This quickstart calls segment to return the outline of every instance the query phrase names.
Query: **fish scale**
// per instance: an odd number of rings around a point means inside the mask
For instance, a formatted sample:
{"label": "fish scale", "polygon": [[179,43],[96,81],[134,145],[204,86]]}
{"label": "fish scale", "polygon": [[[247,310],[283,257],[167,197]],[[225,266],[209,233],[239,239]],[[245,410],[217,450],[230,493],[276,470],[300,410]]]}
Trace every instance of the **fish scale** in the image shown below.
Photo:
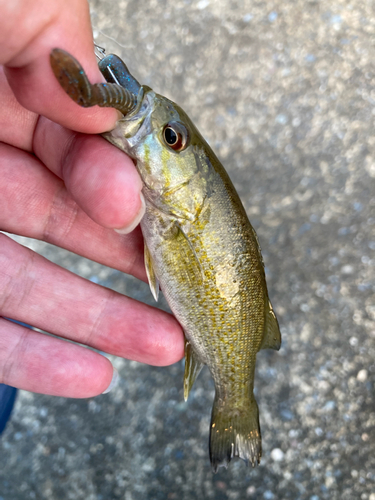
{"label": "fish scale", "polygon": [[185,337],[185,358],[184,395],[186,399],[202,366],[207,365],[214,379],[215,393],[210,429],[210,459],[214,473],[221,467],[226,467],[233,457],[238,457],[255,466],[260,460],[262,452],[258,407],[253,393],[256,355],[259,350],[265,348],[280,349],[281,338],[277,320],[268,297],[263,262],[257,236],[248,219],[241,201],[224,168],[185,112],[171,101],[137,82],[117,56],[109,56],[100,61],[100,68],[110,83],[91,85],[79,63],[72,56],[61,50],[55,48],[51,55],[51,66],[62,87],[76,102],[85,107],[93,105],[117,107],[124,115],[114,130],[102,136],[133,158],[144,185],[143,192],[146,204],[146,212],[140,224],[145,242],[145,263],[151,290],[156,300],[160,286],[172,311],[184,329]]}

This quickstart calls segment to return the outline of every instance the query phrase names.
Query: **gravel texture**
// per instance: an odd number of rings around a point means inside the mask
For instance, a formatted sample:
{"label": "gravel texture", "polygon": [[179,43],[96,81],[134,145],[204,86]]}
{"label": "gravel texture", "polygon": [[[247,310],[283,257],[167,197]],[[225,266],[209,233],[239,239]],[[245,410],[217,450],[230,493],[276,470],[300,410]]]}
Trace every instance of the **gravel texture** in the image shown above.
{"label": "gravel texture", "polygon": [[[183,0],[167,1],[146,0],[90,1],[96,42],[123,57],[136,78],[179,103],[191,116],[223,162],[235,184],[260,239],[267,270],[269,292],[281,326],[283,344],[280,352],[262,351],[258,356],[256,387],[263,438],[263,458],[260,467],[248,470],[240,460],[213,476],[208,460],[208,431],[214,388],[207,369],[200,375],[186,405],[183,401],[183,362],[167,368],[156,368],[121,359],[113,359],[122,379],[112,393],[88,400],[70,400],[20,392],[12,419],[0,441],[0,500],[57,499],[113,500],[279,499],[318,500],[375,500],[375,165],[373,132],[375,113],[375,2],[355,0],[290,1]],[[50,259],[87,278],[147,302],[154,300],[145,284],[40,242],[26,243]]]}

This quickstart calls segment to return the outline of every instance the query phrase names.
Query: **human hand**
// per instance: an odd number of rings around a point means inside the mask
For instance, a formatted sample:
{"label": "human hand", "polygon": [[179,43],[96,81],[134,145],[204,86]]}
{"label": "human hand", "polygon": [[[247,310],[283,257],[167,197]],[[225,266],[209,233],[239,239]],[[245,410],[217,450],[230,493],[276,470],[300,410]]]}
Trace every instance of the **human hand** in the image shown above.
{"label": "human hand", "polygon": [[[87,0],[22,0],[15,5],[10,2],[0,4],[0,121],[0,230],[46,241],[145,280],[142,236],[138,227],[129,234],[118,234],[114,229],[127,233],[137,225],[144,211],[141,194],[142,184],[131,160],[101,137],[93,135],[113,128],[118,118],[117,110],[98,108],[83,109],[70,100],[58,84],[49,66],[49,53],[55,46],[66,50],[82,62],[91,82],[103,81],[95,60]],[[0,233],[0,382],[31,391],[68,397],[89,397],[102,393],[110,384],[113,374],[112,364],[103,356],[76,344],[30,330],[5,319],[10,318],[27,323],[58,336],[120,356],[155,365],[168,365],[183,357],[183,337],[177,321],[170,315],[87,281],[52,263]]]}

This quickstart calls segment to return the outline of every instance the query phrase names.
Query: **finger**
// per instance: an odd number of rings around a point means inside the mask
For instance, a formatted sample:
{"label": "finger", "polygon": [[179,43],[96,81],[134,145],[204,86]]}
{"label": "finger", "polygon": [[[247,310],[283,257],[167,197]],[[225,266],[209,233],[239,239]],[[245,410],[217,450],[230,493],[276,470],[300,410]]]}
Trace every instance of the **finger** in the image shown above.
{"label": "finger", "polygon": [[28,151],[32,151],[32,142],[34,130],[38,120],[38,115],[24,108],[16,99],[13,92],[10,87],[4,73],[4,68],[0,65],[0,141]]}
{"label": "finger", "polygon": [[[0,229],[9,232],[49,242],[100,263],[145,280],[146,276],[143,257],[143,241],[139,228],[128,235],[121,236],[111,229],[107,229],[97,224],[80,208],[67,191],[62,181],[47,169],[32,155],[9,146],[0,144]],[[109,200],[107,206],[97,211],[93,210],[93,215],[98,214],[98,220],[101,212],[101,223],[110,223],[111,211],[121,210],[115,204],[111,205],[111,189],[107,194]],[[100,198],[100,182],[98,192],[98,205],[103,202]],[[124,200],[118,200],[119,205],[124,207]],[[123,216],[119,211],[117,217]],[[87,195],[82,192],[82,197]]]}
{"label": "finger", "polygon": [[22,389],[34,392],[65,397],[80,398],[92,397],[104,392],[110,384],[113,376],[113,368],[109,360],[99,354],[80,346],[49,336],[29,330],[29,329],[0,318],[0,382]]}
{"label": "finger", "polygon": [[145,212],[143,197],[141,197],[142,183],[131,159],[121,151],[111,145],[104,138],[75,133],[41,117],[35,131],[33,145],[34,152],[48,168],[58,176],[63,179],[68,190],[80,207],[96,222],[106,227],[120,229],[124,232],[130,232],[139,223]]}
{"label": "finger", "polygon": [[35,1],[21,0],[17,2],[2,2],[0,21],[0,45],[2,49],[0,56],[0,63],[5,65],[8,81],[18,101],[27,109],[47,117],[71,129],[88,133],[99,133],[113,128],[118,117],[118,112],[111,108],[103,109],[97,107],[84,109],[75,104],[62,90],[50,68],[49,55],[53,48],[58,47],[70,52],[80,61],[92,83],[104,81],[96,62],[94,53],[88,3],[84,0],[41,0]]}
{"label": "finger", "polygon": [[0,304],[1,315],[27,323],[49,332],[112,354],[153,365],[163,366],[176,362],[183,356],[184,344],[181,328],[173,316],[160,310],[151,307],[83,279],[48,261],[39,255],[19,245],[4,235],[0,235],[0,286],[2,300]]}

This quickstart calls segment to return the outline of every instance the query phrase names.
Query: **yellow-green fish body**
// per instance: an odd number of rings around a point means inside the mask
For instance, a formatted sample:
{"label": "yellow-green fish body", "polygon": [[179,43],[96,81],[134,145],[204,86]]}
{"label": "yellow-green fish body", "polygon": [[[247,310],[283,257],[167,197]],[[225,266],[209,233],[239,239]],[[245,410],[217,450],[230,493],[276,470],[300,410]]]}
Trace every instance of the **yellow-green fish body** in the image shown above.
{"label": "yellow-green fish body", "polygon": [[146,212],[141,224],[145,245],[145,261],[151,289],[157,300],[159,284],[173,312],[184,329],[186,340],[186,355],[184,389],[185,399],[201,367],[206,363],[214,379],[216,393],[212,413],[210,436],[210,458],[214,472],[221,466],[226,466],[232,457],[239,457],[253,465],[261,460],[261,438],[257,404],[253,394],[256,353],[263,348],[279,349],[281,341],[277,320],[268,297],[263,263],[257,236],[248,219],[241,202],[224,168],[186,114],[174,103],[146,87],[140,87],[136,107],[119,122],[115,130],[103,135],[111,142],[134,158],[144,184],[143,192],[146,202]]}

